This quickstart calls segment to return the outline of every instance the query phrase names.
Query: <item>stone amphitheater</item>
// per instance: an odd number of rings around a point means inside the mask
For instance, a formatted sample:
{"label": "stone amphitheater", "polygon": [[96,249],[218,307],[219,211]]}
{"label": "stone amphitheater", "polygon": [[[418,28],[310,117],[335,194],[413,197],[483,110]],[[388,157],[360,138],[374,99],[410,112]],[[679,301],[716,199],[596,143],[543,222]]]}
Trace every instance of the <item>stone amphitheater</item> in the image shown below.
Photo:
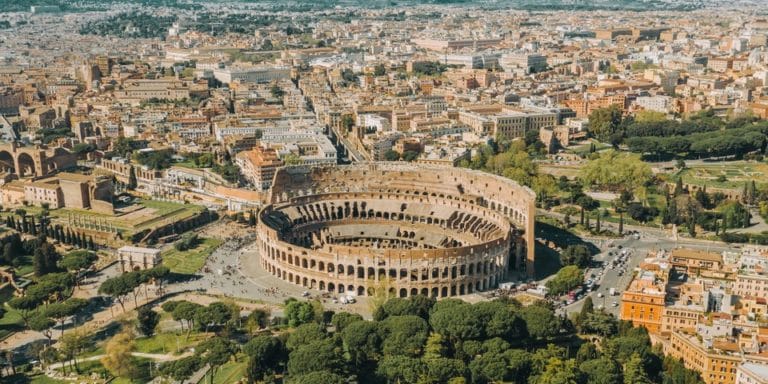
{"label": "stone amphitheater", "polygon": [[495,288],[513,270],[531,276],[533,272],[533,246],[535,195],[530,189],[505,178],[466,169],[414,164],[377,162],[340,166],[312,167],[285,167],[276,172],[268,204],[260,213],[257,229],[257,242],[262,268],[280,279],[312,289],[333,293],[369,296],[382,289],[394,296],[405,297],[420,294],[436,297],[446,297],[469,294]]}

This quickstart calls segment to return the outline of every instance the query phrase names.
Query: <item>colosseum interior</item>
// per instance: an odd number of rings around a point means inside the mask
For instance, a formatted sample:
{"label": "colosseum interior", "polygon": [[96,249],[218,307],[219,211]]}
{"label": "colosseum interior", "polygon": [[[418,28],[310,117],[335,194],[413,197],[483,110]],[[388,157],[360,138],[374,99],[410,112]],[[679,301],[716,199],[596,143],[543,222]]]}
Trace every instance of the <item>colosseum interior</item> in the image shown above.
{"label": "colosseum interior", "polygon": [[505,178],[466,169],[402,163],[359,163],[354,165],[318,167],[285,167],[276,173],[268,205],[261,211],[257,231],[257,243],[262,267],[280,279],[312,289],[334,293],[347,293],[361,296],[374,294],[376,290],[385,289],[392,295],[402,297],[420,294],[436,297],[458,296],[495,288],[513,269],[530,276],[533,271],[533,237],[535,195],[531,190]]}

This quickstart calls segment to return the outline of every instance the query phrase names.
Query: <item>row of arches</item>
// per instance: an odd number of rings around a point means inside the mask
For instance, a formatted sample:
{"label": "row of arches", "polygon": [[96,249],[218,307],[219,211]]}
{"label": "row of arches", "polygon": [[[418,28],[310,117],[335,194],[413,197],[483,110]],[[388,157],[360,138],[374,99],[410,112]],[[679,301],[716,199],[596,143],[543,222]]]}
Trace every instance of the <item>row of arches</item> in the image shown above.
{"label": "row of arches", "polygon": [[[20,177],[32,177],[37,176],[37,167],[34,159],[30,154],[23,152],[19,153],[15,158],[9,151],[0,151],[0,170],[7,173],[16,174]],[[55,163],[50,165],[55,169]]]}
{"label": "row of arches", "polygon": [[[450,297],[474,293],[496,288],[498,283],[498,278],[494,275],[472,281],[465,281],[448,284],[431,285],[427,287],[387,287],[389,296],[403,298],[417,295],[421,295],[439,298]],[[346,284],[342,282],[327,281],[306,276],[279,268],[266,262],[263,267],[273,275],[282,280],[311,289],[337,294],[351,293],[360,296],[372,296],[376,294],[377,287],[355,284]]]}
{"label": "row of arches", "polygon": [[309,255],[294,255],[289,252],[279,251],[272,247],[268,246],[266,242],[262,242],[261,251],[264,259],[269,259],[272,263],[292,266],[312,272],[326,273],[334,277],[344,277],[358,279],[381,281],[388,279],[415,282],[438,281],[468,277],[495,275],[500,271],[503,275],[506,269],[508,248],[502,248],[493,256],[489,255],[483,260],[474,261],[452,266],[412,268],[388,268],[384,265],[375,266],[347,265],[340,263],[332,263],[314,259]]}
{"label": "row of arches", "polygon": [[[476,215],[461,211],[453,211],[448,219],[435,218],[431,216],[412,215],[407,213],[375,210],[370,208],[365,209],[365,202],[361,202],[362,209],[357,209],[359,201],[355,201],[343,207],[324,201],[305,205],[296,205],[295,208],[300,216],[292,220],[291,225],[296,226],[303,226],[331,221],[349,219],[372,220],[393,220],[430,225],[436,225],[444,229],[457,230],[470,233],[476,238],[482,241],[487,241],[493,236],[497,234],[500,229],[496,223]],[[416,233],[410,232],[407,237],[413,238]]]}

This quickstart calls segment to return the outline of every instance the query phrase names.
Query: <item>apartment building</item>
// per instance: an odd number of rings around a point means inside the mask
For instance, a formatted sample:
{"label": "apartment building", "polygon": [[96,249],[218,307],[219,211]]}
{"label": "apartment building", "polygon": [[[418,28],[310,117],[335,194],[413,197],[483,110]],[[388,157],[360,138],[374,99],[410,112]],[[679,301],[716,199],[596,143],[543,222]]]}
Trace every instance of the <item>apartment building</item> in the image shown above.
{"label": "apartment building", "polygon": [[732,342],[702,339],[697,335],[676,331],[671,333],[669,340],[664,346],[664,353],[683,360],[685,367],[698,371],[706,384],[735,384],[737,369],[742,361],[738,345]]}
{"label": "apartment building", "polygon": [[235,162],[240,168],[241,172],[245,179],[252,183],[257,190],[262,191],[268,190],[271,186],[275,172],[280,167],[285,163],[280,159],[276,150],[272,148],[266,148],[257,146],[253,150],[240,152],[235,157]]}
{"label": "apartment building", "polygon": [[720,254],[704,251],[685,248],[679,248],[671,251],[670,260],[676,270],[684,272],[690,275],[697,275],[704,270],[713,271],[722,270],[723,266],[723,258]]}
{"label": "apartment building", "polygon": [[749,362],[737,366],[735,384],[768,384],[768,365]]}
{"label": "apartment building", "polygon": [[527,130],[536,130],[546,127],[555,127],[558,123],[558,114],[547,110],[515,109],[515,108],[498,105],[492,105],[490,106],[474,107],[460,111],[458,117],[459,122],[468,125],[477,135],[489,135],[493,137],[519,138],[524,136]]}
{"label": "apartment building", "polygon": [[229,84],[237,81],[241,82],[260,83],[268,83],[275,80],[289,79],[291,74],[291,67],[277,66],[254,66],[250,67],[230,67],[213,70],[213,77],[217,80],[225,84]]}
{"label": "apartment building", "polygon": [[732,293],[742,297],[761,297],[763,298],[768,297],[768,275],[755,273],[743,274],[739,273],[736,277],[736,281],[732,285]]}
{"label": "apartment building", "polygon": [[630,284],[629,288],[621,295],[621,306],[619,318],[623,320],[631,321],[634,326],[644,326],[649,332],[656,333],[660,332],[662,328],[662,316],[664,311],[666,298],[666,282],[670,271],[656,268],[656,265],[648,265],[646,269],[641,271],[638,275]]}

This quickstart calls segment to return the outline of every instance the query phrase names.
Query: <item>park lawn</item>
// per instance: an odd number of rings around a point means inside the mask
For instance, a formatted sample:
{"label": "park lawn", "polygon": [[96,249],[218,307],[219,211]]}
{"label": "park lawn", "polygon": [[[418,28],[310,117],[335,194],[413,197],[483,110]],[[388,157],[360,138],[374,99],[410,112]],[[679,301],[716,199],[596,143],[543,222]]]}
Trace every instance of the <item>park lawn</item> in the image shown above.
{"label": "park lawn", "polygon": [[218,368],[213,379],[213,384],[228,384],[237,382],[244,377],[245,377],[246,373],[247,364],[243,356],[238,356],[234,361],[230,361]]}
{"label": "park lawn", "polygon": [[24,329],[24,323],[20,313],[4,304],[13,297],[13,290],[10,286],[6,286],[4,289],[0,290],[0,303],[5,311],[4,316],[0,320],[0,341],[12,333],[20,331]]}
{"label": "park lawn", "polygon": [[186,251],[178,251],[174,247],[162,253],[163,264],[169,268],[172,272],[182,274],[193,274],[202,268],[207,258],[223,241],[219,239],[211,238],[202,238],[200,243],[194,248]]}
{"label": "park lawn", "polygon": [[0,382],[8,384],[72,384],[72,381],[66,381],[54,379],[45,375],[41,373],[35,374],[31,376],[28,376],[23,373],[18,373],[11,376],[4,376]]}
{"label": "park lawn", "polygon": [[198,332],[194,332],[187,337],[186,332],[178,334],[174,333],[160,333],[148,338],[138,338],[135,340],[136,352],[158,354],[169,354],[167,353],[179,354],[189,347],[196,345],[212,336],[210,333]]}
{"label": "park lawn", "polygon": [[594,142],[596,152],[598,152],[605,149],[612,148],[612,146],[608,144],[599,142],[598,140],[590,139],[587,143],[570,147],[567,150],[567,152],[579,155],[580,156],[585,156],[589,154],[590,147]]}
{"label": "park lawn", "polygon": [[[742,161],[735,161],[731,162],[725,162],[702,165],[696,165],[685,169],[679,173],[682,176],[684,183],[702,186],[727,189],[741,189],[747,181],[754,180],[758,186],[762,186],[766,184],[765,180],[768,180],[768,166],[764,163],[758,163]],[[726,180],[721,182],[717,180],[717,176],[725,176]]]}
{"label": "park lawn", "polygon": [[51,378],[43,374],[42,375],[38,375],[32,378],[32,380],[28,383],[33,384],[58,384],[71,383],[68,381],[64,381]]}

